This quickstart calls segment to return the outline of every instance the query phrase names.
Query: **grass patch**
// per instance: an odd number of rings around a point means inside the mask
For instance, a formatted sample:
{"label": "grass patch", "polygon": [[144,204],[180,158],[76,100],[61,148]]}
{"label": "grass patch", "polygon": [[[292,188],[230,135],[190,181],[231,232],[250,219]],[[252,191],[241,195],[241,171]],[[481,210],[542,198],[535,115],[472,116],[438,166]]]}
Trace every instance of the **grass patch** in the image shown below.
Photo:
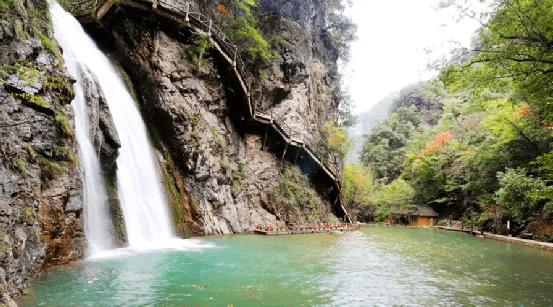
{"label": "grass patch", "polygon": [[14,217],[12,215],[11,219],[16,223],[21,223],[34,222],[34,217],[32,211],[33,210],[29,207],[26,207],[22,209],[21,212]]}
{"label": "grass patch", "polygon": [[10,93],[10,97],[11,96],[15,98],[22,99],[32,103],[32,104],[45,108],[51,108],[52,106],[50,103],[46,102],[44,98],[40,96],[37,96],[33,94],[25,93]]}
{"label": "grass patch", "polygon": [[225,161],[221,161],[220,165],[223,171],[223,174],[226,176],[230,175],[229,174],[230,167],[229,163]]}
{"label": "grass patch", "polygon": [[216,140],[220,150],[222,151],[220,152],[225,152],[227,148],[227,145],[225,139],[221,138],[223,137],[218,137]]}
{"label": "grass patch", "polygon": [[219,135],[217,127],[212,127],[211,130],[217,144],[218,144],[219,148],[222,152],[225,152],[227,147],[227,145],[224,138],[223,138]]}
{"label": "grass patch", "polygon": [[6,251],[10,246],[6,240],[5,236],[2,234],[0,234],[0,252]]}
{"label": "grass patch", "polygon": [[48,183],[52,180],[60,176],[64,168],[68,166],[67,162],[63,161],[60,162],[56,161],[51,161],[44,157],[39,157],[39,163],[41,170],[41,180],[46,183]]}
{"label": "grass patch", "polygon": [[124,223],[123,215],[119,199],[117,184],[106,183],[106,188],[107,194],[109,201],[109,205],[111,216],[113,222],[113,226],[111,229],[111,233],[112,237],[115,241],[114,242],[119,246],[123,245],[126,235],[126,231]]}
{"label": "grass patch", "polygon": [[59,161],[74,161],[77,159],[76,158],[73,152],[66,146],[58,146],[53,149],[53,154],[55,159]]}
{"label": "grass patch", "polygon": [[56,112],[53,121],[60,129],[64,135],[71,135],[73,134],[73,130],[71,128],[69,124],[69,121],[66,114],[62,112]]}
{"label": "grass patch", "polygon": [[22,210],[14,219],[15,222],[19,223],[34,222],[34,217],[32,211],[33,210],[29,207],[26,207],[22,209]]}
{"label": "grass patch", "polygon": [[14,98],[23,99],[41,107],[48,108],[58,107],[61,104],[67,104],[71,102],[70,97],[74,95],[73,86],[68,77],[62,76],[53,76],[49,75],[45,67],[39,67],[26,60],[26,61],[25,61],[11,65],[5,63],[0,71],[0,82],[6,83],[5,79],[10,73],[15,73],[23,80],[30,85],[33,86],[38,82],[43,86],[42,92],[52,92],[60,94],[67,97],[65,102],[55,101],[54,106],[52,103],[45,101],[44,97],[26,93],[10,93]]}
{"label": "grass patch", "polygon": [[34,86],[37,79],[43,82],[47,81],[45,75],[44,77],[45,70],[34,65],[26,60],[20,63],[15,63],[14,65],[4,64],[3,68],[7,71],[11,71],[17,73],[19,77],[32,86]]}
{"label": "grass patch", "polygon": [[14,159],[13,164],[13,165],[15,168],[16,169],[22,173],[26,173],[27,171],[27,169],[25,161],[24,161],[18,157]]}
{"label": "grass patch", "polygon": [[234,197],[236,197],[242,190],[244,186],[245,174],[245,173],[247,169],[247,165],[244,163],[240,163],[237,171],[233,173],[232,178],[233,176],[233,183],[231,187],[231,192]]}
{"label": "grass patch", "polygon": [[28,33],[23,29],[20,22],[16,22],[15,25],[15,33],[17,38],[20,39],[25,39],[28,37]]}
{"label": "grass patch", "polygon": [[197,132],[193,132],[192,135],[192,145],[194,148],[198,148],[201,139],[201,135]]}
{"label": "grass patch", "polygon": [[40,39],[42,43],[42,46],[45,48],[58,58],[61,58],[61,54],[59,50],[55,44],[48,35],[40,34]]}
{"label": "grass patch", "polygon": [[0,0],[0,10],[10,11],[17,6],[17,1],[15,0]]}
{"label": "grass patch", "polygon": [[31,158],[31,159],[35,160],[37,158],[37,154],[34,148],[30,143],[26,143],[27,150]]}
{"label": "grass patch", "polygon": [[192,122],[194,126],[200,127],[201,122],[202,124],[203,119],[202,115],[199,113],[197,114],[193,114],[189,116],[189,118]]}
{"label": "grass patch", "polygon": [[107,187],[108,198],[111,199],[118,199],[118,190],[116,185],[112,185],[108,184]]}

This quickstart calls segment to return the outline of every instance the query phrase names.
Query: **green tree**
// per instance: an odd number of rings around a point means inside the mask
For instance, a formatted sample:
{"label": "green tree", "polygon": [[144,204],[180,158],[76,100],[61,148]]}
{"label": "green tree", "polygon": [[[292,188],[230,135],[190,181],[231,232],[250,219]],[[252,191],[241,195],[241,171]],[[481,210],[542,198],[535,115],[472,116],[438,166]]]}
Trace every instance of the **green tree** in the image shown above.
{"label": "green tree", "polygon": [[403,161],[405,154],[404,146],[413,133],[414,129],[420,125],[422,121],[419,113],[414,106],[409,107],[401,106],[395,112],[390,114],[389,118],[385,121],[377,125],[372,129],[371,133],[365,137],[360,159],[362,163],[372,169],[377,179],[381,179],[385,183],[390,182],[400,175],[403,167]]}
{"label": "green tree", "polygon": [[377,187],[377,185],[370,170],[360,164],[347,164],[344,168],[344,177],[342,185],[342,189],[346,202],[352,207],[366,206],[374,202],[374,198]]}
{"label": "green tree", "polygon": [[419,112],[423,109],[441,108],[441,101],[443,98],[443,90],[440,84],[434,82],[423,81],[410,85],[400,90],[399,97],[394,100],[391,110],[394,111],[401,107],[406,107],[415,106]]}
{"label": "green tree", "polygon": [[415,191],[408,182],[400,178],[395,180],[389,184],[382,187],[379,192],[377,198],[377,203],[397,207],[406,208],[411,207],[411,202],[415,194]]}
{"label": "green tree", "polygon": [[487,88],[504,88],[511,82],[518,95],[522,97],[531,105],[535,105],[547,120],[553,119],[553,89],[550,85],[553,81],[553,14],[548,13],[553,5],[553,0],[499,0],[494,2],[491,12],[485,15],[490,18],[480,20],[483,25],[479,31],[477,39],[479,43],[473,51],[475,55],[468,61],[460,65],[452,64],[441,72],[441,80],[448,84],[455,83],[465,88],[472,87],[477,92]]}
{"label": "green tree", "polygon": [[376,219],[380,221],[388,217],[399,210],[409,209],[413,207],[412,200],[415,194],[415,190],[409,185],[409,183],[402,179],[397,179],[387,185],[383,186],[378,192],[376,199],[377,204]]}
{"label": "green tree", "polygon": [[232,0],[232,13],[228,12],[225,7],[225,16],[227,11],[228,13],[223,22],[223,28],[226,34],[235,42],[247,50],[252,60],[261,60],[263,63],[275,57],[275,52],[271,50],[269,42],[262,35],[258,28],[258,24],[259,22],[252,12],[252,8],[257,6],[256,0]]}
{"label": "green tree", "polygon": [[[440,80],[445,87],[435,81],[413,85],[403,89],[394,103],[390,117],[366,136],[361,161],[372,169],[377,179],[391,184],[395,178],[401,178],[415,190],[410,203],[430,205],[439,212],[458,216],[473,216],[483,223],[493,216],[495,223],[500,222],[498,201],[503,210],[522,223],[540,213],[549,214],[553,209],[553,178],[550,174],[553,170],[553,100],[553,14],[547,14],[553,6],[553,0],[499,0],[492,2],[491,10],[480,16],[465,10],[460,14],[481,19],[482,24],[471,50],[456,50],[453,61],[440,72]],[[394,212],[386,200],[378,209],[381,217]],[[412,114],[399,112],[413,106],[419,121]],[[428,109],[444,111],[441,116],[432,116]],[[380,191],[386,195],[387,185]],[[450,3],[468,2],[451,0]]]}
{"label": "green tree", "polygon": [[539,197],[536,197],[537,191],[541,191],[547,189],[544,181],[538,178],[532,176],[528,176],[525,169],[517,168],[519,169],[508,169],[504,172],[498,172],[497,175],[500,184],[500,188],[496,193],[496,199],[499,204],[519,222],[527,218],[534,213],[539,210],[538,203]]}
{"label": "green tree", "polygon": [[344,62],[349,61],[350,55],[350,46],[353,41],[357,39],[356,34],[357,26],[344,12],[347,7],[353,5],[351,0],[346,1],[340,0],[326,0],[326,27],[323,31],[329,33],[331,41],[337,53],[337,58],[340,58]]}
{"label": "green tree", "polygon": [[321,129],[322,137],[317,141],[315,145],[317,150],[322,153],[327,153],[331,151],[336,153],[339,157],[343,159],[351,148],[352,147],[352,143],[348,136],[346,128],[338,126],[335,121],[330,121],[325,123]]}
{"label": "green tree", "polygon": [[325,13],[325,27],[322,31],[322,36],[326,38],[326,42],[325,46],[333,51],[333,62],[341,61],[341,65],[337,66],[333,74],[334,83],[333,92],[333,99],[337,107],[338,121],[341,126],[352,126],[355,122],[355,118],[352,114],[352,100],[349,92],[349,88],[344,84],[340,68],[345,66],[344,64],[348,62],[350,58],[350,53],[351,43],[357,39],[356,33],[357,29],[357,25],[345,13],[346,8],[352,6],[352,0],[324,0],[326,8]]}

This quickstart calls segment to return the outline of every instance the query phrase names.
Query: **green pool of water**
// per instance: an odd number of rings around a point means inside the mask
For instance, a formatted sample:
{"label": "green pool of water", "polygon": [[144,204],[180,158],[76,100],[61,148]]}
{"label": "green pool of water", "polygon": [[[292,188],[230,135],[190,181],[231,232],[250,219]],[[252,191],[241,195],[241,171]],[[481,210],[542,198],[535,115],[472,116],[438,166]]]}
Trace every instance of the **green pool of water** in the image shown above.
{"label": "green pool of water", "polygon": [[258,306],[305,306],[322,305],[345,306],[389,305],[456,306],[474,305],[481,306],[512,306],[553,305],[553,253],[511,244],[477,238],[466,234],[429,229],[366,226],[359,231],[337,235],[327,234],[279,236],[240,235],[208,238],[200,241],[215,247],[182,251],[169,250],[150,252],[134,252],[114,258],[101,259],[48,270],[30,285],[28,294],[18,300],[19,306]]}

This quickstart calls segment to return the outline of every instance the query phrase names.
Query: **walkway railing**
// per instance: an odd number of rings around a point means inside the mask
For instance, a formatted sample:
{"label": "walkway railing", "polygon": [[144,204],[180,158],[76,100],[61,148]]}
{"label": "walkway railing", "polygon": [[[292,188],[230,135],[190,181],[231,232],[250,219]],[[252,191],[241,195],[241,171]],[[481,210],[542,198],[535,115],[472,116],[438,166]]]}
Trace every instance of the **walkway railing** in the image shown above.
{"label": "walkway railing", "polygon": [[321,156],[326,154],[320,150],[316,144],[312,134],[306,133],[305,130],[293,127],[292,127],[286,123],[283,115],[282,117],[273,119],[275,123],[277,123],[282,132],[283,132],[287,135],[291,142],[297,143],[295,145],[303,146],[305,151],[314,157],[317,157],[318,160],[324,164],[320,166],[326,167],[325,171],[329,171],[331,173],[334,180],[338,180],[337,172],[331,165],[326,163],[326,158],[321,159]]}
{"label": "walkway railing", "polygon": [[180,0],[158,0],[160,1],[152,0],[158,3],[163,7],[168,9],[175,13],[180,15],[185,23],[190,22],[199,29],[205,32],[216,40],[218,44],[224,52],[232,61],[232,65],[236,68],[249,89],[249,82],[244,78],[248,76],[245,70],[245,64],[238,52],[238,46],[232,42],[232,40],[219,28],[214,24],[212,20],[202,14],[191,9],[190,3],[188,1]]}
{"label": "walkway railing", "polygon": [[[199,30],[203,31],[216,42],[221,52],[230,62],[234,69],[246,95],[252,119],[258,122],[265,123],[267,118],[272,119],[270,121],[275,129],[284,134],[285,141],[296,146],[301,146],[319,163],[322,168],[335,182],[340,191],[339,178],[335,169],[330,167],[325,158],[321,159],[317,153],[314,146],[312,137],[303,132],[288,125],[283,118],[274,118],[270,115],[266,114],[266,110],[258,109],[256,104],[252,103],[251,82],[252,79],[245,69],[245,63],[240,57],[238,50],[238,46],[220,29],[216,26],[212,20],[200,13],[192,9],[190,3],[184,0],[151,0],[151,9],[155,11],[160,7],[168,11],[173,15],[178,16],[182,23],[186,25],[192,25]],[[124,2],[141,3],[144,1],[136,0],[83,0],[85,1],[75,2],[71,11],[76,16],[92,13],[98,19],[103,17],[95,15],[102,9],[104,13],[110,8],[104,9],[103,6],[110,6],[116,3],[122,6]],[[261,121],[255,113],[260,113],[265,120]],[[344,208],[345,215],[349,217]]]}

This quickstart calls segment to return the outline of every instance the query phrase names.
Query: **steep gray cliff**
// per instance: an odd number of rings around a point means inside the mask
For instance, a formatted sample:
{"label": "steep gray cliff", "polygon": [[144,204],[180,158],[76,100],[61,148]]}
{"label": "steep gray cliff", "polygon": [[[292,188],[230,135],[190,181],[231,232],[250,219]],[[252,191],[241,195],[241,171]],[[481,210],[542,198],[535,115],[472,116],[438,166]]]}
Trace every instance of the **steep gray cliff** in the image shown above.
{"label": "steep gray cliff", "polygon": [[[168,198],[172,204],[173,220],[181,234],[209,234],[251,231],[258,225],[312,223],[335,220],[333,204],[336,192],[334,185],[300,148],[286,151],[287,147],[276,131],[249,121],[244,108],[244,97],[232,75],[231,68],[213,46],[207,43],[204,36],[185,27],[176,28],[150,18],[142,18],[130,11],[125,14],[119,14],[110,22],[104,21],[104,33],[96,37],[129,74],[129,87],[134,88],[140,107],[158,151],[161,169],[168,187]],[[247,81],[257,110],[269,115],[291,130],[297,132],[314,144],[321,136],[320,129],[325,122],[336,120],[336,107],[333,100],[332,90],[336,68],[334,52],[323,34],[325,4],[318,1],[287,1],[293,12],[289,19],[281,16],[282,11],[270,1],[262,1],[255,11],[263,37],[272,42],[277,56],[266,62],[251,60],[247,50],[239,50],[242,58],[246,60]],[[225,16],[218,13],[219,1],[199,1],[191,6],[224,26]],[[341,173],[341,161],[330,151],[320,154],[331,165],[337,174]],[[98,33],[97,29],[89,28],[92,33]],[[300,173],[300,169],[309,179]]]}
{"label": "steep gray cliff", "polygon": [[30,279],[36,276],[43,267],[77,260],[83,257],[85,242],[83,232],[82,199],[82,184],[80,180],[75,139],[73,132],[73,114],[69,104],[73,96],[72,80],[63,72],[59,49],[51,39],[52,33],[49,25],[47,4],[44,0],[30,1],[14,1],[0,10],[0,108],[0,304],[14,305],[10,297],[18,294]]}
{"label": "steep gray cliff", "polygon": [[[73,87],[74,80],[64,71],[61,50],[53,38],[52,27],[46,0],[28,1],[14,1],[0,5],[0,100],[0,304],[11,306],[15,304],[10,298],[19,294],[22,288],[45,267],[72,262],[84,258],[86,243],[84,235],[83,192],[76,140],[74,133],[74,115],[70,103],[74,96]],[[116,186],[115,175],[119,144],[118,137],[102,93],[98,89],[96,77],[82,67],[81,72],[87,86],[85,93],[90,113],[90,125],[106,181],[112,187]],[[116,188],[110,194],[110,207],[116,221],[121,221]],[[123,227],[118,227],[116,236],[122,244],[125,237]]]}

